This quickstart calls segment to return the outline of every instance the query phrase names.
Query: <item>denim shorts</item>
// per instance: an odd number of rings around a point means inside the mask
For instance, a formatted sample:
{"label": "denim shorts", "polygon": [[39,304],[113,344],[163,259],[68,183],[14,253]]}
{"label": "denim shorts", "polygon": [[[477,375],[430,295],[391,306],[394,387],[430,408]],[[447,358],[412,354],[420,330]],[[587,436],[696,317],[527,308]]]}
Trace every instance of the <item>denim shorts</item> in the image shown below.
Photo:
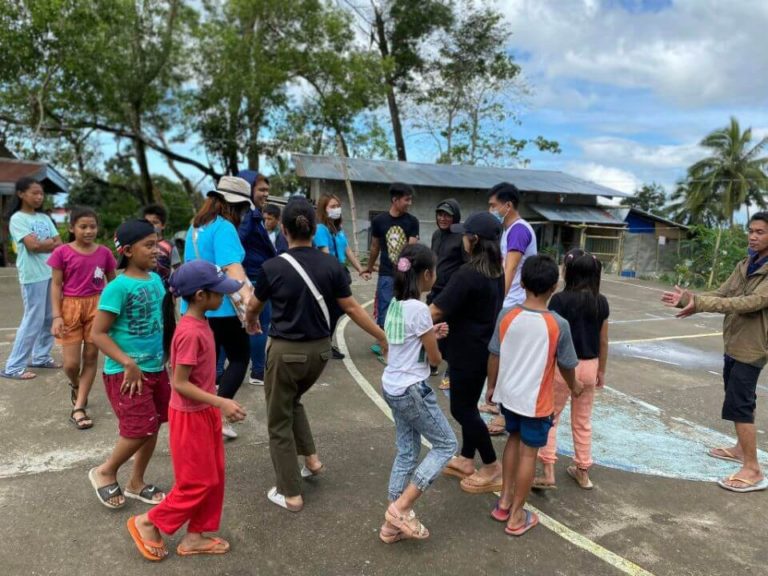
{"label": "denim shorts", "polygon": [[508,410],[502,404],[501,411],[505,418],[505,425],[506,429],[509,434],[519,433],[522,441],[526,445],[533,448],[539,448],[544,447],[547,443],[549,431],[553,424],[553,416],[541,417],[531,417],[523,416]]}

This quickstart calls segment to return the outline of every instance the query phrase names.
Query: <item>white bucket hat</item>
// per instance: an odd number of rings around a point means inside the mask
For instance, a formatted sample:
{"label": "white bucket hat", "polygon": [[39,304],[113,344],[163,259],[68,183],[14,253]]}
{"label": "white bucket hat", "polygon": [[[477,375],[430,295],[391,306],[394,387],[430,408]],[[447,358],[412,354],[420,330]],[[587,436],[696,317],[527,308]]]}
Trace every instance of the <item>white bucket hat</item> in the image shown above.
{"label": "white bucket hat", "polygon": [[209,192],[208,195],[215,194],[220,195],[228,204],[248,203],[250,208],[254,210],[254,205],[251,198],[251,188],[248,182],[242,178],[231,176],[222,176],[219,180],[216,190]]}

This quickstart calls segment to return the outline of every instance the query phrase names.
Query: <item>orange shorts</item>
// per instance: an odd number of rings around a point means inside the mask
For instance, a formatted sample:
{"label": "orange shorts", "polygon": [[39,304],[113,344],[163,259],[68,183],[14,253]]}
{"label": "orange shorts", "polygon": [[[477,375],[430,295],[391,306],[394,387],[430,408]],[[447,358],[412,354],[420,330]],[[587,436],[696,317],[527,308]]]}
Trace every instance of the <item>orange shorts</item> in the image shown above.
{"label": "orange shorts", "polygon": [[91,296],[81,297],[67,296],[63,297],[61,306],[62,318],[64,325],[64,332],[62,338],[57,338],[56,342],[61,345],[67,345],[76,344],[81,342],[92,343],[91,330],[98,307],[99,293]]}

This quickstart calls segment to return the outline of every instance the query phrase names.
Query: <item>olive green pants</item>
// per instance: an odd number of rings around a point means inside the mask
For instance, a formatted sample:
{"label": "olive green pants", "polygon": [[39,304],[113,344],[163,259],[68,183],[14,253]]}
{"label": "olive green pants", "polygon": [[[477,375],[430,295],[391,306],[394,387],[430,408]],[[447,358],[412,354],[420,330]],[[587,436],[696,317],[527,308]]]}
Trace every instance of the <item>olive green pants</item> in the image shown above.
{"label": "olive green pants", "polygon": [[265,390],[270,453],[276,475],[277,492],[288,497],[302,495],[302,482],[297,457],[315,454],[316,450],[309,423],[301,398],[318,379],[331,355],[331,343],[329,337],[319,340],[300,342],[270,338],[267,347],[267,357],[265,377]]}

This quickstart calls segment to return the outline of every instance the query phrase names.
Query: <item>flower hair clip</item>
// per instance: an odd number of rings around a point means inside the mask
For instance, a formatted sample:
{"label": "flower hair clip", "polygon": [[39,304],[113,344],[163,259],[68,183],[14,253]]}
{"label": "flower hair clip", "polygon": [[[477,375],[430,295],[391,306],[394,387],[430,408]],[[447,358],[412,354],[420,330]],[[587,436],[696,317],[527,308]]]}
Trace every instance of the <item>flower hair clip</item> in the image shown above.
{"label": "flower hair clip", "polygon": [[404,257],[400,257],[397,263],[397,267],[398,271],[403,272],[403,273],[409,271],[411,268],[411,263],[409,259]]}

